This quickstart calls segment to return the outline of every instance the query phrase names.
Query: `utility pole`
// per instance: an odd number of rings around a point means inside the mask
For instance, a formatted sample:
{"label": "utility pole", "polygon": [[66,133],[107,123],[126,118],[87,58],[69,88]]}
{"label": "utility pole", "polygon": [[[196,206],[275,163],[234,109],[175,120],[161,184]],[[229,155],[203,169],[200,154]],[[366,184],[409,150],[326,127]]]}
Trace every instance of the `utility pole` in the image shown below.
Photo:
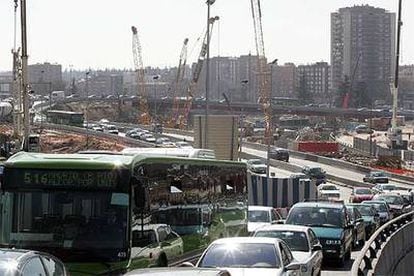
{"label": "utility pole", "polygon": [[[239,145],[239,158],[241,161],[242,149],[243,142],[244,130],[244,115],[245,117],[243,110],[242,113],[240,117],[240,133],[239,140],[240,138]],[[249,81],[247,80],[242,80],[241,82],[244,93],[245,94],[246,87],[246,83],[247,85]]]}
{"label": "utility pole", "polygon": [[89,104],[89,79],[88,81],[89,77],[90,71],[87,71],[85,74],[85,85],[86,103],[86,109],[85,113],[86,129],[86,134],[87,132],[86,139],[86,148],[88,151],[89,147],[89,118],[88,114]]}
{"label": "utility pole", "polygon": [[27,46],[26,11],[26,0],[21,0],[21,32],[22,54],[21,58],[22,62],[22,81],[21,92],[23,96],[23,103],[24,125],[24,137],[23,142],[24,140],[23,149],[27,152],[29,148],[28,146],[30,131],[30,115],[29,108],[28,85],[28,59]]}
{"label": "utility pole", "polygon": [[155,75],[154,77],[153,75],[154,89],[154,111],[155,123],[158,123],[157,108],[157,82],[160,76],[159,75]]}
{"label": "utility pole", "polygon": [[206,61],[206,81],[205,112],[205,118],[204,139],[204,148],[208,149],[208,127],[209,105],[209,82],[210,78],[209,74],[210,70],[210,21],[210,7],[213,3],[214,5],[215,0],[208,0],[206,1],[207,7],[207,43],[206,56],[207,54]]}
{"label": "utility pole", "polygon": [[[270,105],[267,107],[269,116],[268,120],[269,120],[268,124],[269,124],[268,128],[267,147],[267,162],[266,176],[269,181],[270,173],[270,158],[271,144],[273,140],[273,117],[272,104],[271,97],[272,93],[270,93],[270,99],[268,99],[268,103],[266,104]],[[270,64],[270,91],[273,91],[273,65],[277,63],[278,59],[274,59]]]}

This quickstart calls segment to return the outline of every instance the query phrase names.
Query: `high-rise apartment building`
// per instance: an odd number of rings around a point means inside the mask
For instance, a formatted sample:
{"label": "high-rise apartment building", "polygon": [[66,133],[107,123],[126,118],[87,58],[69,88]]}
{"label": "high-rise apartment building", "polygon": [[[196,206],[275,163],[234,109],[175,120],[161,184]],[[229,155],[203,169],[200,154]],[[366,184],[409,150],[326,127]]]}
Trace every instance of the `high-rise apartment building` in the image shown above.
{"label": "high-rise apartment building", "polygon": [[286,63],[283,65],[273,65],[271,69],[272,75],[272,97],[281,97],[296,98],[296,68],[295,64],[291,63]]}
{"label": "high-rise apartment building", "polygon": [[320,103],[332,103],[332,99],[330,91],[330,65],[326,62],[317,62],[317,63],[306,65],[301,65],[297,66],[296,75],[296,89],[298,98],[305,97],[309,102]]}
{"label": "high-rise apartment building", "polygon": [[394,65],[396,20],[395,13],[388,12],[384,9],[364,5],[342,8],[338,11],[331,14],[331,43],[332,87],[333,93],[337,93],[340,87],[347,82],[352,89],[351,97],[362,97],[371,101],[378,99],[390,98],[390,85]]}

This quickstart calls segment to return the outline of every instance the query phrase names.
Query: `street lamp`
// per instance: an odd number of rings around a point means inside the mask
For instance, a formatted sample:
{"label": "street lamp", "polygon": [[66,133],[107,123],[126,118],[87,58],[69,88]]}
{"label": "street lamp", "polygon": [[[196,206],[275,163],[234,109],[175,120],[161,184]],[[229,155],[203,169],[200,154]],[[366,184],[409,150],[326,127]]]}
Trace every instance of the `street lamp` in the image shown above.
{"label": "street lamp", "polygon": [[269,184],[270,166],[270,160],[271,142],[273,139],[273,119],[272,121],[273,113],[272,108],[271,99],[273,88],[273,65],[277,63],[278,59],[274,59],[270,64],[269,62],[270,68],[270,95],[266,95],[268,96],[267,101],[264,105],[265,113],[270,114],[268,120],[268,124],[267,143],[267,165],[266,176]]}
{"label": "street lamp", "polygon": [[[244,116],[243,111],[240,118],[240,129],[241,129],[239,137],[239,149],[240,153],[239,155],[241,160],[242,149],[242,145],[244,133]],[[242,88],[244,91],[243,95],[244,93],[245,95],[246,85],[248,84],[249,80],[246,79],[241,81]]]}
{"label": "street lamp", "polygon": [[209,86],[210,54],[210,6],[214,4],[216,0],[208,0],[206,1],[207,7],[207,39],[206,60],[206,90],[205,101],[206,99],[205,108],[205,119],[204,144],[205,144],[204,148],[208,148],[208,126],[209,104]]}
{"label": "street lamp", "polygon": [[156,75],[152,77],[154,82],[154,107],[155,123],[159,122],[158,121],[157,114],[157,80],[161,77],[158,75]]}

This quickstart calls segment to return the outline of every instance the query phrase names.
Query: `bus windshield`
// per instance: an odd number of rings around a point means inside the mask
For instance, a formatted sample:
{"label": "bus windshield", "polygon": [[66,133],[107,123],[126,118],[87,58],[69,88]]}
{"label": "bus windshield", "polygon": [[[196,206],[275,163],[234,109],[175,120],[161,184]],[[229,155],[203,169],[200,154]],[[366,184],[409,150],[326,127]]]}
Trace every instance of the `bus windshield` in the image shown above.
{"label": "bus windshield", "polygon": [[93,192],[63,191],[34,191],[32,192],[7,192],[4,199],[9,203],[4,206],[2,222],[1,244],[14,247],[38,250],[46,250],[60,258],[64,261],[79,262],[83,261],[86,254],[92,258],[104,261],[119,261],[119,252],[127,252],[127,223],[129,199],[128,194],[121,193],[97,191]]}

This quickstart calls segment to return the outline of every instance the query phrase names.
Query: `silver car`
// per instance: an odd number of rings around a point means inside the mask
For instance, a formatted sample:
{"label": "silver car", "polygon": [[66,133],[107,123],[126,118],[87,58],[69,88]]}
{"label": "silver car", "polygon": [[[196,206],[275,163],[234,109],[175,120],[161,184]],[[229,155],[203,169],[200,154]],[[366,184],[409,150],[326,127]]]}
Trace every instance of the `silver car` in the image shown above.
{"label": "silver car", "polygon": [[313,231],[310,227],[295,225],[286,225],[275,225],[265,226],[256,230],[253,236],[256,237],[261,237],[278,238],[284,241],[289,247],[295,259],[302,263],[302,275],[307,275],[312,276],[317,275],[321,272],[322,260],[323,258],[322,247],[318,239]]}
{"label": "silver car", "polygon": [[196,267],[203,267],[220,268],[229,271],[232,276],[247,276],[251,275],[258,276],[276,276],[301,275],[302,264],[297,261],[286,243],[279,239],[271,238],[244,237],[238,238],[227,238],[219,239],[211,243],[197,262]]}

